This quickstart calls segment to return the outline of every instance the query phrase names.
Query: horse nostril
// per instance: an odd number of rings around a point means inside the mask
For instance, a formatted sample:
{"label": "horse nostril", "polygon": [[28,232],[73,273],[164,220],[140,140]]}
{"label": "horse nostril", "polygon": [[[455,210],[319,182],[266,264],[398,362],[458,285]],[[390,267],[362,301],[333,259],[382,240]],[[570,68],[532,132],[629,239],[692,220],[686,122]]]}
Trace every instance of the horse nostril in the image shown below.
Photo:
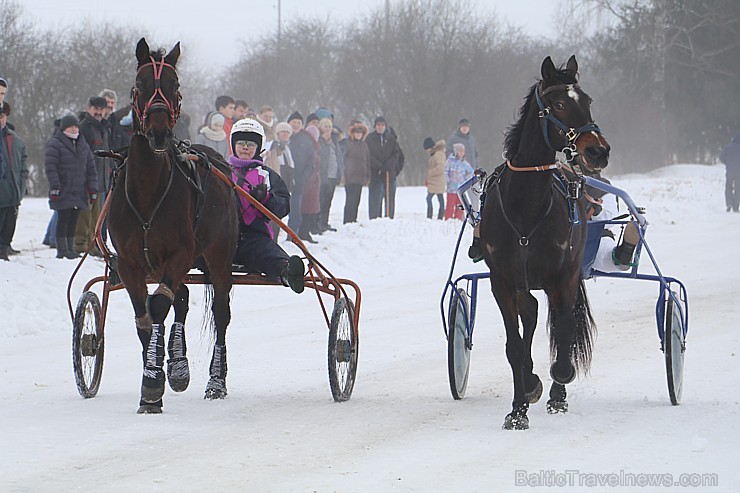
{"label": "horse nostril", "polygon": [[585,149],[587,159],[595,161],[602,160],[606,160],[608,157],[610,152],[608,148],[601,146],[590,146]]}

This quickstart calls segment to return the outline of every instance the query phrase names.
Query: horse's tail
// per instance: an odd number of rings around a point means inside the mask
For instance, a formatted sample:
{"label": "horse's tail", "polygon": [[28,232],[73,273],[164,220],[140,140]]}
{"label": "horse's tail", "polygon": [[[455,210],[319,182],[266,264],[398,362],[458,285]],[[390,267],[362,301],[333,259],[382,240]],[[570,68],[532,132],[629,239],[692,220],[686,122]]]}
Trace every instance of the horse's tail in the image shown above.
{"label": "horse's tail", "polygon": [[215,341],[215,334],[216,336],[214,316],[212,308],[214,295],[214,290],[213,285],[208,282],[204,284],[204,296],[203,300],[204,310],[202,321],[201,331],[203,335],[208,335],[211,341]]}
{"label": "horse's tail", "polygon": [[[591,312],[591,308],[588,299],[584,280],[582,278],[579,283],[576,302],[573,308],[573,314],[576,323],[575,334],[571,354],[571,360],[577,372],[582,375],[587,374],[591,364],[593,343],[597,332],[596,325]],[[550,334],[550,347],[551,359],[554,361],[557,355],[557,346],[555,340],[555,331],[553,327],[553,308],[550,304],[548,319],[548,326]]]}

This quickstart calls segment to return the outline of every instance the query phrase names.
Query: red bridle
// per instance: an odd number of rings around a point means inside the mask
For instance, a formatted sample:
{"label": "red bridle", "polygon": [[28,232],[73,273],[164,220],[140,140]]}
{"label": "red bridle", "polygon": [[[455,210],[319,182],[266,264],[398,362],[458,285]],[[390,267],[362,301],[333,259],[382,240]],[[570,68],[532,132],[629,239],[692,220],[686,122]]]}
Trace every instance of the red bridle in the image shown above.
{"label": "red bridle", "polygon": [[161,88],[161,77],[163,69],[167,67],[173,70],[177,76],[177,69],[171,64],[165,63],[164,58],[158,62],[150,56],[151,62],[141,65],[137,72],[137,76],[146,67],[151,66],[153,70],[155,89],[152,95],[144,106],[143,111],[139,109],[139,89],[135,86],[132,91],[132,107],[137,116],[140,124],[139,133],[144,133],[144,120],[148,118],[153,109],[164,107],[168,113],[169,119],[169,129],[173,128],[179,116],[181,107],[181,93],[177,90],[177,102],[175,107],[166,97]]}

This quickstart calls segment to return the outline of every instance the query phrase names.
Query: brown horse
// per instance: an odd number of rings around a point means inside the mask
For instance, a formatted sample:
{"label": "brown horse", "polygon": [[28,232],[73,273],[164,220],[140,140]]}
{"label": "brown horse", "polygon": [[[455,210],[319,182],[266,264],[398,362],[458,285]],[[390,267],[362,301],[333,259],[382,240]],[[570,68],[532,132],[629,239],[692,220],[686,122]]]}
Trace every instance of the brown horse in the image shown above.
{"label": "brown horse", "polygon": [[[488,188],[480,225],[481,244],[485,260],[490,270],[492,291],[502,314],[506,331],[506,354],[512,370],[514,393],[511,413],[505,417],[504,429],[526,429],[529,425],[527,414],[529,404],[536,402],[542,395],[542,382],[534,372],[531,348],[537,320],[537,300],[530,294],[530,290],[544,290],[548,299],[552,362],[550,372],[553,381],[547,408],[550,413],[567,412],[566,385],[574,379],[578,370],[587,371],[590,362],[595,328],[580,270],[587,233],[585,217],[585,198],[580,194],[580,179],[559,180],[561,164],[555,153],[561,151],[565,159],[586,170],[599,170],[607,165],[610,147],[590,113],[591,98],[577,84],[578,66],[574,55],[568,61],[564,69],[557,69],[549,56],[544,60],[541,69],[542,80],[531,87],[517,119],[505,137],[506,166]],[[518,328],[522,320],[523,334]]]}
{"label": "brown horse", "polygon": [[[238,213],[236,197],[226,184],[210,177],[210,171],[202,167],[193,167],[182,157],[173,140],[173,128],[180,112],[181,99],[176,64],[180,54],[179,43],[165,56],[163,51],[152,51],[143,37],[136,46],[137,74],[132,93],[132,103],[134,132],[125,162],[120,169],[111,193],[108,226],[111,239],[118,255],[118,272],[133,304],[137,332],[142,345],[143,373],[139,413],[161,413],[165,382],[164,363],[164,323],[171,306],[175,304],[175,322],[171,330],[168,347],[167,380],[174,391],[184,391],[189,381],[189,370],[186,355],[184,324],[188,301],[188,289],[182,281],[197,258],[202,256],[210,276],[212,295],[212,321],[216,335],[205,398],[223,398],[226,394],[226,354],[225,335],[230,319],[229,295],[232,285],[231,267],[238,239]],[[148,294],[147,282],[159,284],[153,294]]]}

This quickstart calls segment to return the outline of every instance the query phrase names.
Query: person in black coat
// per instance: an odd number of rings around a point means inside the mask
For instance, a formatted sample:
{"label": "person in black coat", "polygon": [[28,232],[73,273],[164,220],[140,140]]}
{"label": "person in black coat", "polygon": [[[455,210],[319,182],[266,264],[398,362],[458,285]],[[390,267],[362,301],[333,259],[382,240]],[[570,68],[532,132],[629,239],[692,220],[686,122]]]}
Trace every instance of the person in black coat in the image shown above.
{"label": "person in black coat", "polygon": [[77,222],[80,211],[88,208],[90,203],[94,203],[97,198],[98,188],[98,178],[95,159],[89,146],[79,132],[78,121],[74,115],[68,114],[61,119],[59,127],[47,144],[45,155],[45,170],[49,185],[49,204],[51,209],[58,212],[58,221],[56,229],[57,258],[76,258],[80,256],[74,252],[74,239]]}
{"label": "person in black coat", "polygon": [[366,141],[370,155],[369,210],[369,218],[374,219],[382,216],[383,201],[387,199],[386,208],[386,215],[390,218],[394,218],[395,202],[396,179],[403,166],[403,155],[395,134],[391,128],[386,126],[386,120],[380,115],[374,122],[374,131],[367,136]]}
{"label": "person in black coat", "polygon": [[727,145],[723,148],[719,159],[726,165],[726,185],[725,190],[726,208],[727,212],[733,211],[740,212],[740,152],[740,133],[737,133],[733,138],[731,143]]}

